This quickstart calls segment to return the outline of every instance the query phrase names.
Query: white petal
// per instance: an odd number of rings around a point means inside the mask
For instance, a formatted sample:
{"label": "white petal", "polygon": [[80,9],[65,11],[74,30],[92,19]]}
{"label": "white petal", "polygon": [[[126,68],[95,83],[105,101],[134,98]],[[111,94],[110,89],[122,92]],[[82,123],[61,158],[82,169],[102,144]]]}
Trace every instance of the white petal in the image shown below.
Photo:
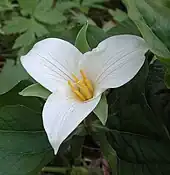
{"label": "white petal", "polygon": [[88,115],[95,108],[99,102],[101,96],[99,96],[91,100],[85,102],[81,102],[72,97],[73,98],[64,96],[60,93],[53,93],[47,100],[44,107],[43,112],[43,119],[44,127],[48,136],[48,138],[51,144],[54,149],[55,153],[56,154],[60,145],[66,138]]}
{"label": "white petal", "polygon": [[38,82],[50,91],[55,92],[57,88],[60,88],[60,85],[67,83],[67,80],[71,78],[72,73],[76,74],[77,70],[78,71],[77,67],[79,67],[77,65],[79,61],[82,56],[81,52],[78,49],[68,42],[60,39],[54,38],[49,38],[44,40],[43,40],[34,45],[34,47],[29,51],[27,55],[21,57],[21,61],[24,67],[31,76]]}
{"label": "white petal", "polygon": [[106,88],[115,88],[123,85],[132,79],[137,73],[142,66],[145,60],[145,56],[144,55],[148,49],[144,40],[141,38],[137,36],[131,35],[117,35],[119,36],[115,36],[108,38],[100,43],[97,47],[90,52],[85,53],[82,61],[80,61],[80,67],[86,72],[87,76],[91,78],[92,82],[97,86],[97,89]]}

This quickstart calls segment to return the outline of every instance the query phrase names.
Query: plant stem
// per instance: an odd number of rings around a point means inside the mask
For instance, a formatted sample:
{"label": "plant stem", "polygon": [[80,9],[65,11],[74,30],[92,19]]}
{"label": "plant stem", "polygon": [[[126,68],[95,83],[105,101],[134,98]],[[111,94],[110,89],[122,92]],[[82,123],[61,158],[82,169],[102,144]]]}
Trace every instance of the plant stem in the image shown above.
{"label": "plant stem", "polygon": [[88,174],[88,169],[84,167],[71,167],[73,168],[67,167],[44,167],[42,170],[42,172],[56,173],[60,173],[65,174],[69,171],[71,171],[72,173],[72,171],[80,173]]}
{"label": "plant stem", "polygon": [[52,8],[53,10],[56,6],[57,0],[53,0]]}
{"label": "plant stem", "polygon": [[44,172],[47,172],[56,173],[54,172],[59,173],[66,174],[66,172],[71,168],[65,167],[45,167],[41,170]]}

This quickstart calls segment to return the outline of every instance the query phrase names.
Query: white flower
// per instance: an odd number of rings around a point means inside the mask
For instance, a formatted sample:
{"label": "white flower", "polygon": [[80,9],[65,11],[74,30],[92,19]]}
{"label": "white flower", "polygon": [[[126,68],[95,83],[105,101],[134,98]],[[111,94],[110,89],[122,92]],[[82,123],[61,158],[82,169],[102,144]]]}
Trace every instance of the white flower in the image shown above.
{"label": "white flower", "polygon": [[68,42],[57,38],[49,38],[41,41],[34,45],[27,55],[21,57],[21,61],[24,67],[31,76],[39,83],[52,92],[45,104],[43,111],[43,123],[50,142],[56,154],[60,145],[66,138],[94,109],[100,100],[102,92],[109,88],[116,88],[122,86],[134,77],[142,66],[145,60],[144,54],[148,49],[144,40],[139,37],[131,35],[121,35],[108,38],[103,41],[93,50],[83,54],[74,46]]}

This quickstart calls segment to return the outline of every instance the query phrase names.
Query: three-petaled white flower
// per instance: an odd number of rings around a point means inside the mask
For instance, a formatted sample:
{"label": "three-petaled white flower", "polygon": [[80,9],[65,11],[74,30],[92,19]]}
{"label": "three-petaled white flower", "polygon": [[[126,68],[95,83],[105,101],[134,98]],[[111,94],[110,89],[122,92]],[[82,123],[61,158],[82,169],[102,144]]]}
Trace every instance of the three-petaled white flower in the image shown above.
{"label": "three-petaled white flower", "polygon": [[102,94],[106,89],[120,87],[132,79],[137,73],[142,66],[145,60],[144,54],[148,49],[144,40],[139,37],[131,35],[119,35],[108,38],[103,41],[93,50],[83,54],[74,46],[68,42],[57,38],[49,38],[41,41],[34,45],[34,47],[29,51],[27,55],[21,57],[22,64],[29,74],[38,82],[53,93],[48,98],[43,109],[43,123],[50,142],[56,154],[60,145],[73,130],[92,112],[99,102]]}

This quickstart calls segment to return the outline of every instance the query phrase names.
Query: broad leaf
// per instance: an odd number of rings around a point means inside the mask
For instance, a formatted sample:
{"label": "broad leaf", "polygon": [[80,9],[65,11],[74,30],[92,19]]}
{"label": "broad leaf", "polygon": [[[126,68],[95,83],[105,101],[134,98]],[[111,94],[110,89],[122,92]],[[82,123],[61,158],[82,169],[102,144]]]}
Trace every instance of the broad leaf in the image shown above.
{"label": "broad leaf", "polygon": [[45,36],[49,33],[45,26],[39,23],[35,20],[32,19],[30,29],[31,27],[31,29],[35,34],[35,35],[37,38]]}
{"label": "broad leaf", "polygon": [[21,47],[25,47],[32,44],[34,41],[35,43],[35,38],[36,40],[34,32],[32,30],[28,30],[27,32],[19,36],[15,41],[14,46],[13,44],[13,49],[20,48]]}
{"label": "broad leaf", "polygon": [[116,150],[118,157],[118,175],[134,174],[135,175],[158,175],[163,174],[168,175],[170,172],[169,164],[170,166],[170,153],[169,146],[170,148],[169,133],[169,115],[168,111],[170,103],[167,103],[166,95],[168,95],[167,98],[169,98],[169,94],[164,84],[163,80],[164,70],[160,65],[155,65],[155,62],[152,66],[148,77],[148,70],[146,62],[145,64],[137,76],[131,81],[127,84],[113,91],[109,96],[109,103],[110,105],[109,116],[107,124],[109,128],[107,133],[108,139],[112,147]]}
{"label": "broad leaf", "polygon": [[152,52],[153,52],[159,56],[163,57],[168,58],[170,57],[170,46],[169,42],[170,38],[169,36],[170,30],[170,20],[168,15],[167,14],[167,7],[163,6],[161,8],[154,2],[150,0],[140,0],[142,1],[134,0],[124,0],[126,7],[127,5],[128,13],[129,17],[134,21],[141,33],[144,38],[148,44]]}
{"label": "broad leaf", "polygon": [[42,107],[43,103],[37,98],[33,97],[23,97],[18,94],[20,91],[31,83],[30,81],[21,81],[20,83],[8,92],[0,96],[0,136],[1,140],[0,147],[0,164],[1,174],[14,175],[37,175],[41,170],[53,157],[53,152],[51,147],[46,136],[46,134],[43,128],[42,117],[41,110],[42,112]]}
{"label": "broad leaf", "polygon": [[54,25],[66,20],[65,16],[59,11],[56,9],[52,9],[52,7],[53,1],[51,0],[45,1],[47,0],[41,0],[37,6],[34,13],[34,17],[39,21],[47,24]]}
{"label": "broad leaf", "polygon": [[37,4],[37,0],[28,0],[30,1],[26,0],[18,0],[20,6],[22,10],[23,14],[27,15],[28,14],[33,14],[34,11]]}
{"label": "broad leaf", "polygon": [[0,94],[2,94],[10,90],[11,89],[22,80],[30,78],[29,77],[29,76],[24,69],[20,63],[19,63],[15,65],[13,60],[8,60],[7,63],[6,63],[4,68],[0,74],[0,83],[1,81],[0,88]]}
{"label": "broad leaf", "polygon": [[156,61],[150,66],[150,70],[147,83],[147,88],[148,102],[150,105],[156,116],[159,117],[160,121],[164,124],[161,126],[163,126],[167,134],[168,137],[169,135],[170,130],[169,121],[170,103],[169,98],[170,100],[170,93],[166,86],[164,82],[164,75],[166,70],[165,66],[158,61]]}
{"label": "broad leaf", "polygon": [[72,1],[68,1],[64,2],[60,1],[62,2],[57,2],[56,9],[61,12],[63,12],[69,9],[74,8],[79,8],[80,6],[80,5],[77,1],[77,3]]}
{"label": "broad leaf", "polygon": [[19,106],[6,106],[0,108],[0,128],[1,126],[0,135],[1,140],[0,147],[0,164],[1,174],[12,175],[35,175],[39,173],[42,167],[48,163],[53,157],[53,153],[51,147],[48,142],[47,138],[42,126],[42,121],[41,114],[35,112],[30,109],[23,106]]}
{"label": "broad leaf", "polygon": [[26,18],[21,17],[17,16],[19,17],[13,17],[12,20],[8,21],[5,22],[5,25],[2,30],[6,33],[4,34],[12,34],[25,32],[28,28],[29,26],[30,20]]}
{"label": "broad leaf", "polygon": [[36,41],[36,36],[37,38],[42,37],[48,34],[48,30],[41,24],[36,21],[37,20],[32,19],[30,20],[29,20],[27,25],[28,29],[28,30],[17,38],[15,42],[13,47],[14,49],[17,48],[30,46],[32,44]]}
{"label": "broad leaf", "polygon": [[2,95],[0,95],[0,107],[3,107],[7,105],[9,106],[14,105],[20,105],[30,108],[35,111],[41,113],[43,105],[43,102],[39,99],[35,97],[24,97],[20,95],[19,96],[19,92],[31,84],[32,84],[32,82],[27,80],[24,80],[19,83],[13,88],[9,91]]}
{"label": "broad leaf", "polygon": [[15,40],[15,42],[13,46],[14,49],[21,48],[22,46],[22,50],[18,52],[19,57],[20,56],[22,51],[24,53],[25,53],[23,50],[28,47],[32,45],[36,40],[38,38],[46,36],[49,32],[44,25],[43,25],[39,23],[33,18],[29,19],[22,17],[15,17],[11,20],[6,22],[6,24],[3,28],[3,30],[5,33],[6,34],[20,33],[19,37]]}

